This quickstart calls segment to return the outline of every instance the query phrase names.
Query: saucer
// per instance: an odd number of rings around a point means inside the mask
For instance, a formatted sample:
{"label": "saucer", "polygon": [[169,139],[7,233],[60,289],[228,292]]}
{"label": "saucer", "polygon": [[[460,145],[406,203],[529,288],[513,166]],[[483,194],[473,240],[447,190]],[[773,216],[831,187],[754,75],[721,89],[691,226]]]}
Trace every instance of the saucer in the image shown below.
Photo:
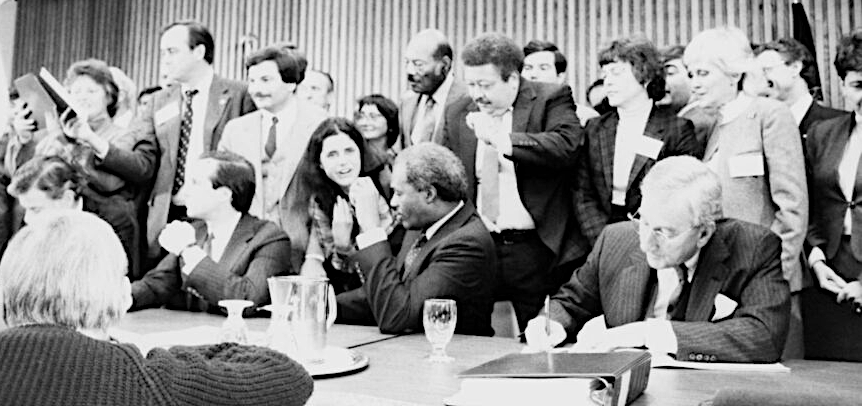
{"label": "saucer", "polygon": [[324,355],[322,360],[315,361],[299,360],[312,377],[319,378],[343,375],[361,370],[367,367],[369,363],[368,357],[358,352],[346,348],[327,346],[324,351]]}

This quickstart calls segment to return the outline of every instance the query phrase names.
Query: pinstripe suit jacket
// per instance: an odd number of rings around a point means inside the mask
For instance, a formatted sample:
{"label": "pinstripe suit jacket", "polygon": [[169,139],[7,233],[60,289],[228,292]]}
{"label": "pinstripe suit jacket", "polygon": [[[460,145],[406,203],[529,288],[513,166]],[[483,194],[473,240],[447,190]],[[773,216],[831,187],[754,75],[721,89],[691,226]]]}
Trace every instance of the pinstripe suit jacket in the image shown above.
{"label": "pinstripe suit jacket", "polygon": [[[613,186],[613,169],[617,126],[619,122],[619,114],[615,110],[597,118],[589,121],[586,127],[585,145],[577,168],[577,185],[575,189],[575,209],[581,230],[590,243],[594,243],[599,234],[607,223],[611,213],[611,201]],[[704,146],[696,140],[693,125],[688,119],[679,118],[669,109],[657,108],[653,106],[644,131],[645,136],[663,141],[663,145],[658,155],[658,160],[675,155],[691,155],[698,158],[702,157]],[[636,155],[629,175],[625,206],[632,214],[639,207],[641,198],[640,183],[642,179],[656,161],[643,155]]]}
{"label": "pinstripe suit jacket", "polygon": [[[781,241],[766,228],[738,220],[727,219],[717,222],[715,233],[701,251],[693,280],[684,320],[671,322],[678,344],[677,359],[692,360],[701,355],[700,359],[721,362],[776,362],[782,354],[788,327],[790,311],[789,288],[781,273],[780,263]],[[573,339],[586,321],[601,314],[609,328],[645,319],[651,296],[651,271],[644,254],[638,247],[638,233],[630,222],[607,225],[586,262],[554,296],[551,307],[551,317],[565,326],[569,338]],[[719,293],[737,302],[738,306],[732,315],[722,320],[710,321],[715,312],[714,301]]]}

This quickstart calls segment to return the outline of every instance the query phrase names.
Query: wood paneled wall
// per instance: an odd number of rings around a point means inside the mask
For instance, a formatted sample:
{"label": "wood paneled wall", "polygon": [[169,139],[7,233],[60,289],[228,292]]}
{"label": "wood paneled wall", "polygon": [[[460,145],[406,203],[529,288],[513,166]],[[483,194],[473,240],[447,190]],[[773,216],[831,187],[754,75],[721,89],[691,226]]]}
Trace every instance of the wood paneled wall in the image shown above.
{"label": "wood paneled wall", "polygon": [[[308,55],[310,66],[330,72],[336,81],[335,114],[349,115],[358,97],[375,91],[396,99],[406,87],[401,53],[412,34],[425,27],[437,27],[448,35],[457,53],[470,38],[484,31],[501,31],[521,43],[537,38],[555,41],[570,60],[568,79],[582,101],[584,90],[597,76],[596,52],[616,37],[643,34],[660,46],[686,42],[698,31],[720,25],[737,25],[747,32],[754,43],[791,35],[790,0],[334,0],[19,0],[14,71],[15,75],[44,66],[61,76],[71,62],[88,57],[101,58],[124,69],[141,87],[156,83],[158,74],[158,29],[176,19],[195,18],[210,26],[216,41],[215,70],[222,75],[238,79],[244,77],[243,56],[260,46],[290,40]],[[862,0],[803,0],[814,33],[826,100],[839,107],[842,103],[832,62],[839,37],[862,25]]]}

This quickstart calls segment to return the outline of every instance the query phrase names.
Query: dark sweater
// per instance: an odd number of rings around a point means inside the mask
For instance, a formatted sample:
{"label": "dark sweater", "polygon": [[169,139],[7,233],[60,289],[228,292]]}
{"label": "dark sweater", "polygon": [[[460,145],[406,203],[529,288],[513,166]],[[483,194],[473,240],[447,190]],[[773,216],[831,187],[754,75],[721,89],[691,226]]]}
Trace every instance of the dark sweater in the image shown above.
{"label": "dark sweater", "polygon": [[0,334],[0,405],[47,405],[52,404],[77,405],[303,405],[312,394],[313,380],[302,366],[285,355],[265,348],[226,343],[211,346],[189,347],[178,346],[167,350],[155,348],[144,358],[135,346],[93,339],[70,328],[51,325],[35,325],[8,329]]}

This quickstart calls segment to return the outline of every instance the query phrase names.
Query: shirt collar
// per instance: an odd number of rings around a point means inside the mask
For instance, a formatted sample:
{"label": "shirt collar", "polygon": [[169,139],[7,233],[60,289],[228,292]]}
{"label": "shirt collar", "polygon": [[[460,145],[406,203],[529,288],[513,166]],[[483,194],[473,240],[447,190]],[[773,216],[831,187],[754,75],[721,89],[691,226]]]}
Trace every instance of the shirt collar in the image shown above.
{"label": "shirt collar", "polygon": [[734,120],[748,109],[749,105],[753,102],[754,98],[740,91],[737,97],[720,108],[721,120],[722,124],[730,122]]}
{"label": "shirt collar", "polygon": [[806,93],[802,96],[791,105],[789,106],[792,113],[796,121],[797,125],[801,123],[802,120],[814,101],[812,96]]}
{"label": "shirt collar", "polygon": [[[454,76],[452,71],[447,76],[443,82],[435,91],[431,96],[436,104],[444,103],[452,85],[454,81]],[[428,96],[425,94],[423,102],[427,102]]]}
{"label": "shirt collar", "polygon": [[696,269],[697,265],[699,259],[700,249],[698,249],[693,256],[684,262],[684,263],[688,270],[687,273],[687,280],[690,282]]}
{"label": "shirt collar", "polygon": [[197,90],[200,94],[208,91],[212,83],[214,76],[214,71],[209,67],[204,75],[200,76],[198,80],[192,83],[186,84],[181,84],[181,91],[184,93],[189,90]]}
{"label": "shirt collar", "polygon": [[207,232],[212,235],[214,239],[220,240],[225,239],[229,240],[242,216],[242,213],[236,212],[224,220],[217,223],[212,222],[207,222]]}
{"label": "shirt collar", "polygon": [[428,228],[425,232],[426,240],[430,240],[437,231],[451,218],[464,206],[464,200],[459,201],[458,205],[448,213],[441,218],[436,222],[430,226]]}

